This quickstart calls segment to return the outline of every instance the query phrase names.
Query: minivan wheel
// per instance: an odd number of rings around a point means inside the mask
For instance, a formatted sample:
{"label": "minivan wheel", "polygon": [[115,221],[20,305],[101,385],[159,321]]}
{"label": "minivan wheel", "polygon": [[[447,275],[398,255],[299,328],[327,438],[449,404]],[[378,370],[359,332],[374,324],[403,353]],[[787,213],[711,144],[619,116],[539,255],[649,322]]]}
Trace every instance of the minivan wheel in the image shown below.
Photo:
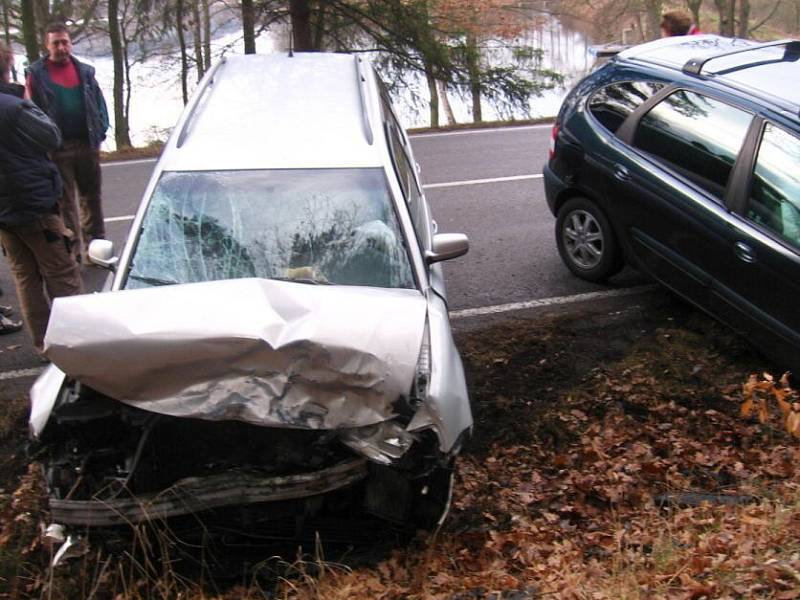
{"label": "minivan wheel", "polygon": [[559,254],[566,265],[575,275],[585,280],[594,282],[603,280],[617,273],[623,266],[621,253],[613,231],[606,216],[595,203],[585,198],[576,197],[569,200],[559,210],[556,223],[556,235]]}

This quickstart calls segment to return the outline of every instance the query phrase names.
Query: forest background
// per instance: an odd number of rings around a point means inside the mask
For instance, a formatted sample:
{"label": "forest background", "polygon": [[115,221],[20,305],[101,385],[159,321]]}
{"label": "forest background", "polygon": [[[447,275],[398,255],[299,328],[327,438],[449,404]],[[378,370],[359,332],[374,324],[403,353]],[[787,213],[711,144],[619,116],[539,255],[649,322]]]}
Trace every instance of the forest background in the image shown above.
{"label": "forest background", "polygon": [[[580,32],[585,40],[596,45],[610,42],[637,43],[658,38],[661,12],[669,8],[686,8],[704,32],[768,40],[800,32],[800,0],[689,0],[683,4],[649,0],[283,0],[0,0],[2,36],[32,62],[43,53],[44,30],[49,23],[62,20],[72,29],[74,42],[98,56],[111,56],[113,64],[113,137],[117,148],[131,147],[132,90],[137,83],[131,74],[136,65],[155,60],[178,63],[182,99],[185,104],[192,89],[220,55],[235,48],[255,54],[257,37],[269,35],[278,42],[275,50],[368,52],[393,93],[411,93],[413,101],[427,106],[431,128],[455,121],[448,97],[456,93],[468,107],[469,119],[477,124],[484,120],[484,105],[491,104],[494,114],[507,118],[526,113],[531,99],[564,84],[564,74],[545,61],[543,45],[526,33],[556,22]],[[426,94],[419,94],[411,83],[423,81]],[[225,44],[213,43],[224,36]]]}

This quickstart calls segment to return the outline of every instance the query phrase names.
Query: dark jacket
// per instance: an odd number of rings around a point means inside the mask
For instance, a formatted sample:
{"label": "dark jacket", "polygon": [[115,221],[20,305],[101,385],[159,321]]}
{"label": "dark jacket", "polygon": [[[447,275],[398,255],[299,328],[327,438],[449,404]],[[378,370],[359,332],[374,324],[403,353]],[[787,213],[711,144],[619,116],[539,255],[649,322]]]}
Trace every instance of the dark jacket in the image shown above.
{"label": "dark jacket", "polygon": [[[109,118],[106,103],[101,90],[95,78],[95,69],[71,57],[78,71],[83,95],[87,122],[88,140],[91,147],[98,149],[106,136],[106,132],[109,126]],[[47,55],[34,62],[26,71],[26,76],[30,78],[30,85],[31,99],[56,122],[60,122],[55,103],[55,95],[52,89],[53,83],[45,63]]]}
{"label": "dark jacket", "polygon": [[61,194],[61,181],[58,170],[46,154],[62,145],[59,130],[52,120],[31,102],[17,97],[19,87],[0,83],[0,228],[25,224],[35,220],[39,214],[57,212],[57,202]]}

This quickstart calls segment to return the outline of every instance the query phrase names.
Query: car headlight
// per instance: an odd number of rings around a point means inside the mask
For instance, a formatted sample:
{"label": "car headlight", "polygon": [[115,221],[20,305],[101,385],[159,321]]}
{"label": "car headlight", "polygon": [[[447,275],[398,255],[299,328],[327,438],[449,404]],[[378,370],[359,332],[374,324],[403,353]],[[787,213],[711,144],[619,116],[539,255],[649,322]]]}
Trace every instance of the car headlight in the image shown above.
{"label": "car headlight", "polygon": [[405,430],[403,426],[393,421],[386,421],[372,425],[345,430],[339,434],[340,440],[346,445],[366,458],[379,464],[388,465],[401,458],[409,449],[416,439],[414,435]]}

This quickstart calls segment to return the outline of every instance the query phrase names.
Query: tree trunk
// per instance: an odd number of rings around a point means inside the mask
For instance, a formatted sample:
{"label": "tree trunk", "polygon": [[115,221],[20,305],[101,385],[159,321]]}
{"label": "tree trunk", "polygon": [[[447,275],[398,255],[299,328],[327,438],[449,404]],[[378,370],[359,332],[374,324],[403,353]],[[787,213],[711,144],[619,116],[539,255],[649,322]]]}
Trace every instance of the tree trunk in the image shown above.
{"label": "tree trunk", "polygon": [[431,69],[426,65],[425,73],[430,95],[430,126],[433,128],[439,128],[439,104],[436,80]]}
{"label": "tree trunk", "polygon": [[469,77],[472,106],[472,110],[473,122],[478,123],[482,121],[482,116],[481,97],[482,91],[480,65],[480,52],[473,32],[469,32],[466,36],[466,57],[467,69]]}
{"label": "tree trunk", "polygon": [[737,37],[742,38],[747,38],[749,33],[749,24],[750,4],[749,0],[739,0],[739,16],[737,26]]}
{"label": "tree trunk", "polygon": [[205,72],[202,45],[202,28],[200,14],[200,8],[199,4],[200,0],[192,0],[193,31],[194,51],[198,83],[202,78]]}
{"label": "tree trunk", "polygon": [[692,14],[693,22],[695,25],[699,27],[700,21],[700,9],[702,4],[702,0],[687,0],[687,5]]}
{"label": "tree trunk", "polygon": [[107,7],[107,13],[109,28],[109,35],[111,46],[114,76],[113,81],[113,96],[115,140],[118,149],[130,146],[129,128],[125,116],[123,95],[124,89],[124,60],[119,21],[119,0],[108,0]]}
{"label": "tree trunk", "polygon": [[26,54],[29,63],[35,62],[40,57],[40,43],[37,36],[37,28],[33,0],[21,0],[23,36]]}
{"label": "tree trunk", "polygon": [[184,0],[176,0],[176,22],[180,53],[181,67],[181,79],[182,99],[185,106],[188,101],[188,87],[187,83],[188,77],[188,62],[186,44],[184,33]]}
{"label": "tree trunk", "polygon": [[719,21],[719,33],[720,35],[732,37],[734,34],[734,22],[733,17],[735,14],[735,0],[713,0],[718,13]]}
{"label": "tree trunk", "polygon": [[661,0],[644,0],[644,5],[646,12],[647,36],[647,40],[657,39],[660,35],[660,26],[663,4]]}
{"label": "tree trunk", "polygon": [[34,8],[36,24],[36,31],[37,41],[43,42],[45,35],[45,30],[47,26],[51,21],[51,16],[49,0],[34,0],[33,4]]}
{"label": "tree trunk", "polygon": [[326,32],[325,28],[327,15],[324,2],[320,2],[316,11],[316,18],[313,29],[313,47],[315,51],[322,51]]}
{"label": "tree trunk", "polygon": [[[12,41],[10,31],[10,8],[8,0],[2,0],[3,18],[3,23],[5,42],[10,49],[12,46]],[[11,75],[12,81],[17,81],[17,72],[16,67],[12,62],[11,71]]]}
{"label": "tree trunk", "polygon": [[313,51],[311,21],[310,22],[311,12],[308,0],[290,0],[290,9],[293,49],[300,52],[307,51]]}
{"label": "tree trunk", "polygon": [[244,39],[244,54],[256,54],[255,37],[255,9],[253,0],[241,0],[243,37]]}
{"label": "tree trunk", "polygon": [[437,86],[438,92],[446,118],[448,126],[457,123],[447,94],[447,88],[443,81],[437,79]]}
{"label": "tree trunk", "polygon": [[206,71],[210,69],[211,63],[211,27],[209,5],[209,0],[202,0],[203,24],[204,38],[203,42],[204,50],[203,64]]}

